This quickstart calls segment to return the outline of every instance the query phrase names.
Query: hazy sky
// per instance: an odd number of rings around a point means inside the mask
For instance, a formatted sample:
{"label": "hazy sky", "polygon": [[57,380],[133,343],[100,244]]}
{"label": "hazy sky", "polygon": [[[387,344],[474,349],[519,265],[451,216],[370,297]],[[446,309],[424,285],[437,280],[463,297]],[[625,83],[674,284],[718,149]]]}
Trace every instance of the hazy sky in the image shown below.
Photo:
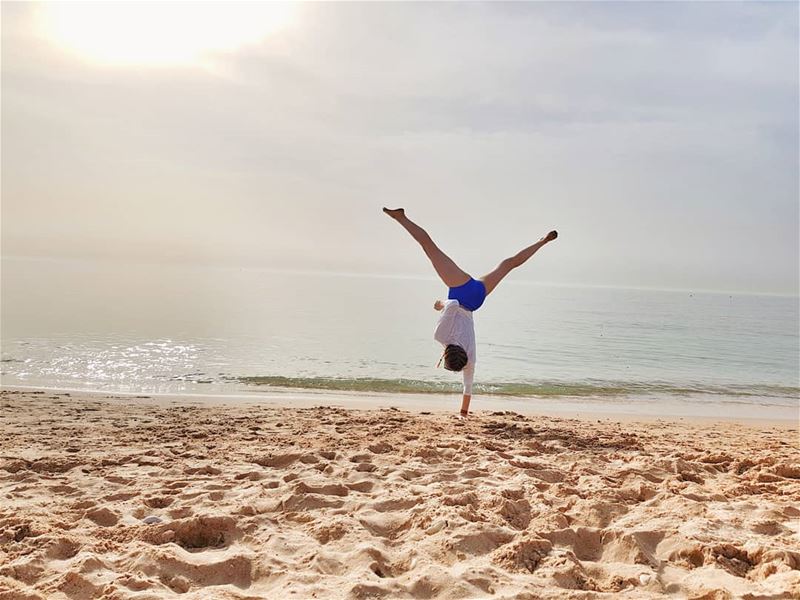
{"label": "hazy sky", "polygon": [[[380,213],[380,206],[403,206],[464,269],[477,276],[555,227],[561,238],[513,276],[520,280],[798,293],[798,3],[635,3],[420,4],[330,3],[290,6],[259,34],[245,28],[274,17],[246,14],[250,7],[227,5],[219,17],[204,15],[220,7],[141,3],[142,15],[117,18],[72,4],[78,14],[48,17],[48,6],[23,3],[2,4],[2,255],[93,256],[405,274],[433,274],[422,253],[398,226]],[[181,44],[205,44],[227,26],[215,50],[194,55]]]}

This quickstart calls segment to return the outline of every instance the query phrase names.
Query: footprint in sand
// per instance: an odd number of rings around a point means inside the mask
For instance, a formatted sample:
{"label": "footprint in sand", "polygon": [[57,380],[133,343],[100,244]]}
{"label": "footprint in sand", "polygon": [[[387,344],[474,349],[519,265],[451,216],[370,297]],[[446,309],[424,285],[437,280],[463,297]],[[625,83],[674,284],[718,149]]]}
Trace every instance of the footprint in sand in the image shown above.
{"label": "footprint in sand", "polygon": [[311,528],[310,533],[319,543],[324,544],[340,539],[352,528],[351,524],[343,520],[336,520],[336,521],[320,524],[314,524]]}
{"label": "footprint in sand", "polygon": [[410,516],[404,513],[385,513],[367,509],[358,514],[358,520],[365,529],[375,536],[391,539],[396,538],[400,533],[408,528],[411,520]]}
{"label": "footprint in sand", "polygon": [[287,467],[299,460],[303,455],[299,453],[288,453],[284,454],[272,455],[252,458],[251,461],[256,464],[265,467],[280,469]]}
{"label": "footprint in sand", "polygon": [[57,583],[55,587],[66,596],[70,598],[96,598],[104,595],[106,586],[104,585],[95,585],[85,577],[79,573],[70,571],[62,576],[61,580]]}
{"label": "footprint in sand", "polygon": [[344,505],[344,501],[340,499],[317,494],[303,493],[295,493],[280,501],[273,510],[282,512],[291,511],[302,511],[317,510],[323,508],[340,508]]}
{"label": "footprint in sand", "polygon": [[[138,564],[145,564],[146,571],[156,571],[159,580],[167,584],[172,590],[182,594],[188,592],[195,586],[234,586],[244,590],[252,584],[253,568],[252,558],[239,554],[216,560],[210,560],[205,556],[186,557],[185,555],[173,555],[170,551],[139,559]],[[212,597],[210,594],[202,597]]]}
{"label": "footprint in sand", "polygon": [[186,550],[195,551],[213,548],[221,548],[229,546],[232,542],[240,538],[242,534],[233,517],[201,516],[182,520],[173,521],[166,524],[150,526],[142,532],[143,539],[152,543],[159,544],[163,543],[167,540],[174,542]]}
{"label": "footprint in sand", "polygon": [[348,489],[359,492],[364,493],[368,493],[374,489],[375,483],[371,481],[367,480],[363,480],[359,481],[345,484]]}
{"label": "footprint in sand", "polygon": [[101,507],[87,511],[84,516],[98,525],[104,527],[109,527],[117,524],[120,516],[106,507]]}
{"label": "footprint in sand", "polygon": [[165,508],[169,506],[176,500],[172,497],[164,496],[157,496],[155,497],[146,498],[142,501],[149,507],[154,509],[158,509]]}
{"label": "footprint in sand", "polygon": [[387,512],[407,510],[416,506],[422,501],[417,498],[395,498],[374,502],[368,505],[371,509],[380,512]]}
{"label": "footprint in sand", "polygon": [[102,499],[109,502],[126,501],[139,495],[139,492],[122,492],[108,495],[103,497]]}
{"label": "footprint in sand", "polygon": [[239,481],[243,480],[256,481],[260,481],[266,477],[263,472],[257,471],[245,471],[247,472],[240,473],[234,476],[234,480]]}
{"label": "footprint in sand", "polygon": [[47,557],[55,560],[66,560],[75,556],[81,550],[81,544],[74,540],[67,538],[59,538],[52,543],[47,549],[46,554]]}
{"label": "footprint in sand", "polygon": [[295,486],[295,490],[300,493],[307,494],[314,494],[340,496],[347,496],[349,492],[349,487],[341,484],[329,484],[321,486],[312,486],[300,481]]}

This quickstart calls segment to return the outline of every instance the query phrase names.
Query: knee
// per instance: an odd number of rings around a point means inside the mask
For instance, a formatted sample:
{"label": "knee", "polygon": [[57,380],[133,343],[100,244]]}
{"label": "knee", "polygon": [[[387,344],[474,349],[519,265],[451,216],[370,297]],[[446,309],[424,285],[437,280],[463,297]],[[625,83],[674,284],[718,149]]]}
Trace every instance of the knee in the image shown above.
{"label": "knee", "polygon": [[513,258],[508,258],[504,260],[500,263],[500,267],[507,272],[517,267],[520,263],[516,259],[512,257]]}

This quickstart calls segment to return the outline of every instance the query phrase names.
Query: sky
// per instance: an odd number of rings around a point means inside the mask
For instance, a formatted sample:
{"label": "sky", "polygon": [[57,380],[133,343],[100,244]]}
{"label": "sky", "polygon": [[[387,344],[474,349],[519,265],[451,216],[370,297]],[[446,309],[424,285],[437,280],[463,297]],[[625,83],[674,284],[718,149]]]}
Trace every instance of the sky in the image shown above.
{"label": "sky", "polygon": [[419,276],[434,275],[419,247],[379,209],[402,206],[464,270],[477,277],[554,228],[560,237],[512,276],[519,281],[797,294],[799,285],[798,3],[323,3],[282,6],[141,3],[137,5],[54,5],[2,3],[2,256],[93,257],[121,261],[161,261]]}

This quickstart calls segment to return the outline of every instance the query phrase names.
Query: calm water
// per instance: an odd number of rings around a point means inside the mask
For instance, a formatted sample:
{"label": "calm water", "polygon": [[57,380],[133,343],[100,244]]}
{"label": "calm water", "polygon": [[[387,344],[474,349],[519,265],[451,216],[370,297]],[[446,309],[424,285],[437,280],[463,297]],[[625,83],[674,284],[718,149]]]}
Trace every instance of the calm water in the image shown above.
{"label": "calm water", "polygon": [[[437,315],[431,305],[446,292],[435,280],[268,271],[264,270],[19,259],[2,260],[2,382],[7,385],[33,385],[143,392],[229,392],[258,389],[265,385],[405,392],[459,390],[459,376],[434,367],[441,353],[431,336]],[[515,396],[586,397],[612,402],[670,398],[679,401],[795,407],[800,395],[799,298],[785,297],[547,286],[505,281],[475,315],[478,345],[477,390]]]}

